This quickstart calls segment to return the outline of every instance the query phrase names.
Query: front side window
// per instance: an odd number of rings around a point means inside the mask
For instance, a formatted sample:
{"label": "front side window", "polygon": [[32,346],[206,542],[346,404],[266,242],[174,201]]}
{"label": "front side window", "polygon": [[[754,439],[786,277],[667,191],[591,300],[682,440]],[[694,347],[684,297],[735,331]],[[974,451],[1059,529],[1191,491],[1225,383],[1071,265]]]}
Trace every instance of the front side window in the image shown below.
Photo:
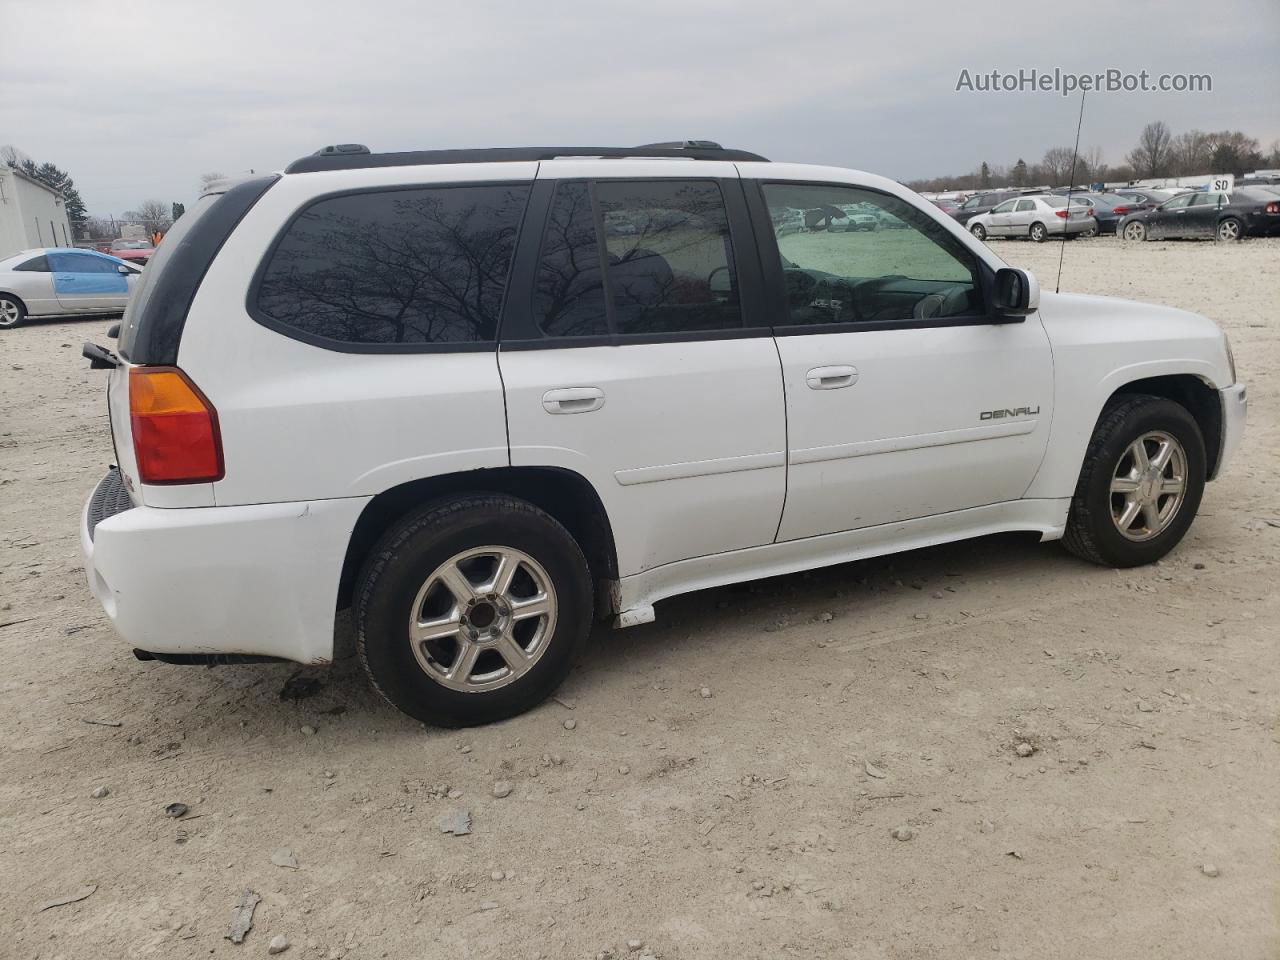
{"label": "front side window", "polygon": [[78,273],[113,274],[118,272],[116,264],[109,260],[88,254],[70,253],[54,253],[49,255],[49,259],[54,271],[66,273]]}
{"label": "front side window", "polygon": [[899,197],[847,186],[774,183],[762,186],[769,210],[784,206],[818,209],[846,204],[867,204],[902,220],[906,228],[892,231],[805,232],[777,238],[787,300],[787,322],[793,325],[845,323],[879,323],[977,315],[984,312],[979,270],[975,257],[946,228]]}
{"label": "front side window", "polygon": [[[554,337],[614,335],[637,336],[730,330],[743,327],[726,210],[720,189],[713,181],[652,181],[559,182],[552,201],[535,281],[533,307],[535,321],[544,335]],[[791,223],[797,211],[780,209],[773,212],[775,224]]]}
{"label": "front side window", "polygon": [[530,189],[527,184],[449,186],[364,192],[321,200],[308,208],[292,222],[265,264],[254,303],[258,314],[305,339],[376,346],[494,343],[516,237]]}

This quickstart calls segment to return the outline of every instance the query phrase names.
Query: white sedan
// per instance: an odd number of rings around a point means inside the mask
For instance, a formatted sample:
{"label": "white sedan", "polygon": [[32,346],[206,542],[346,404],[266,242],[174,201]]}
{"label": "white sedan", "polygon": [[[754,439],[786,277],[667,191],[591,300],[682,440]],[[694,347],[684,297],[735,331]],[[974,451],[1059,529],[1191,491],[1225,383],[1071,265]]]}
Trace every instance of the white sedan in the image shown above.
{"label": "white sedan", "polygon": [[47,248],[27,250],[0,261],[0,329],[16,328],[26,317],[53,317],[121,313],[141,273],[140,269],[117,258],[90,250],[71,248]]}
{"label": "white sedan", "polygon": [[1097,224],[1089,209],[1081,206],[1069,207],[1065,197],[1051,194],[1019,197],[1007,200],[986,213],[975,216],[968,222],[968,229],[980,241],[990,236],[1025,237],[1041,243],[1050,236],[1070,237],[1096,230]]}

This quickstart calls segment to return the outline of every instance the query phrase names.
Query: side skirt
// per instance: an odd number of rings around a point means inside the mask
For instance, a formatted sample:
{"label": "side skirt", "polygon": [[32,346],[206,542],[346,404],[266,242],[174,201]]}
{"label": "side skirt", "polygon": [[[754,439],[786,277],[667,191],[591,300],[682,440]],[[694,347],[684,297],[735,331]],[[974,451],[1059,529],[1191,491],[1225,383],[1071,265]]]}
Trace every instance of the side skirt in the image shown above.
{"label": "side skirt", "polygon": [[1060,539],[1064,533],[1070,500],[1063,498],[1012,501],[838,533],[782,542],[675,562],[622,578],[616,585],[614,626],[621,628],[654,621],[654,602],[679,594],[735,583],[775,576],[1003,532],[1037,531],[1043,540]]}

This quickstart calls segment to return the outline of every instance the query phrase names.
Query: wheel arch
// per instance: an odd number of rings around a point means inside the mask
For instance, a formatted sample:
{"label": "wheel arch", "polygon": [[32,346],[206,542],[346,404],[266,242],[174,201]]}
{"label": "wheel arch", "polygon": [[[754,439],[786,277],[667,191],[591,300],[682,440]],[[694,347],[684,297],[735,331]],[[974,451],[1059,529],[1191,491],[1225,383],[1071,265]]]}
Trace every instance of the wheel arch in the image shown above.
{"label": "wheel arch", "polygon": [[14,300],[20,304],[25,314],[29,315],[30,311],[28,306],[23,298],[18,294],[4,288],[0,288],[0,296]]}
{"label": "wheel arch", "polygon": [[1113,406],[1128,396],[1144,394],[1162,397],[1177,403],[1187,409],[1200,428],[1205,444],[1207,479],[1213,480],[1216,476],[1220,458],[1223,435],[1223,420],[1220,397],[1217,389],[1198,376],[1188,373],[1177,373],[1132,380],[1115,389],[1103,404],[1099,419]]}
{"label": "wheel arch", "polygon": [[[559,467],[523,466],[464,471],[428,477],[399,484],[374,496],[361,512],[350,537],[339,583],[338,606],[350,606],[354,584],[364,560],[381,535],[403,515],[433,500],[452,495],[502,493],[528,501],[558,520],[578,542],[588,563],[598,593],[604,593],[618,578],[617,552],[610,520],[598,492],[583,475]],[[612,611],[612,597],[606,594],[598,608]]]}

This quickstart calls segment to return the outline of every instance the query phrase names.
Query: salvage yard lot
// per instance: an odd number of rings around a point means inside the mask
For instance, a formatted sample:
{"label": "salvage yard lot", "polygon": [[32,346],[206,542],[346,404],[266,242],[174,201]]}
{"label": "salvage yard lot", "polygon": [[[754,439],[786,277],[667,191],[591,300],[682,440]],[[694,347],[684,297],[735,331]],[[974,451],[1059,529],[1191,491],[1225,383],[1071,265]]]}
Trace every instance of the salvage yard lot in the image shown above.
{"label": "salvage yard lot", "polygon": [[[555,701],[510,722],[460,733],[423,728],[378,700],[348,653],[328,672],[282,665],[185,668],[133,661],[83,584],[77,537],[79,508],[112,457],[100,375],[78,357],[82,339],[104,343],[108,322],[36,323],[0,336],[0,646],[5,662],[0,715],[6,740],[0,791],[0,958],[264,956],[272,936],[288,937],[291,957],[590,958],[594,956],[876,958],[1274,957],[1280,949],[1277,921],[1280,669],[1275,650],[1280,604],[1280,337],[1280,242],[1126,244],[1102,238],[1067,245],[1062,289],[1158,302],[1208,314],[1228,329],[1252,405],[1245,442],[1184,542],[1163,564],[1124,572],[1086,566],[1053,545],[999,537],[706,592],[659,604],[656,624],[620,632],[601,631]],[[1061,245],[995,241],[993,249],[1052,289]],[[243,945],[223,939],[244,889],[263,897]],[[470,834],[443,834],[438,819],[468,811]],[[172,802],[189,806],[185,819],[165,817]],[[94,888],[83,901],[39,909]]]}

